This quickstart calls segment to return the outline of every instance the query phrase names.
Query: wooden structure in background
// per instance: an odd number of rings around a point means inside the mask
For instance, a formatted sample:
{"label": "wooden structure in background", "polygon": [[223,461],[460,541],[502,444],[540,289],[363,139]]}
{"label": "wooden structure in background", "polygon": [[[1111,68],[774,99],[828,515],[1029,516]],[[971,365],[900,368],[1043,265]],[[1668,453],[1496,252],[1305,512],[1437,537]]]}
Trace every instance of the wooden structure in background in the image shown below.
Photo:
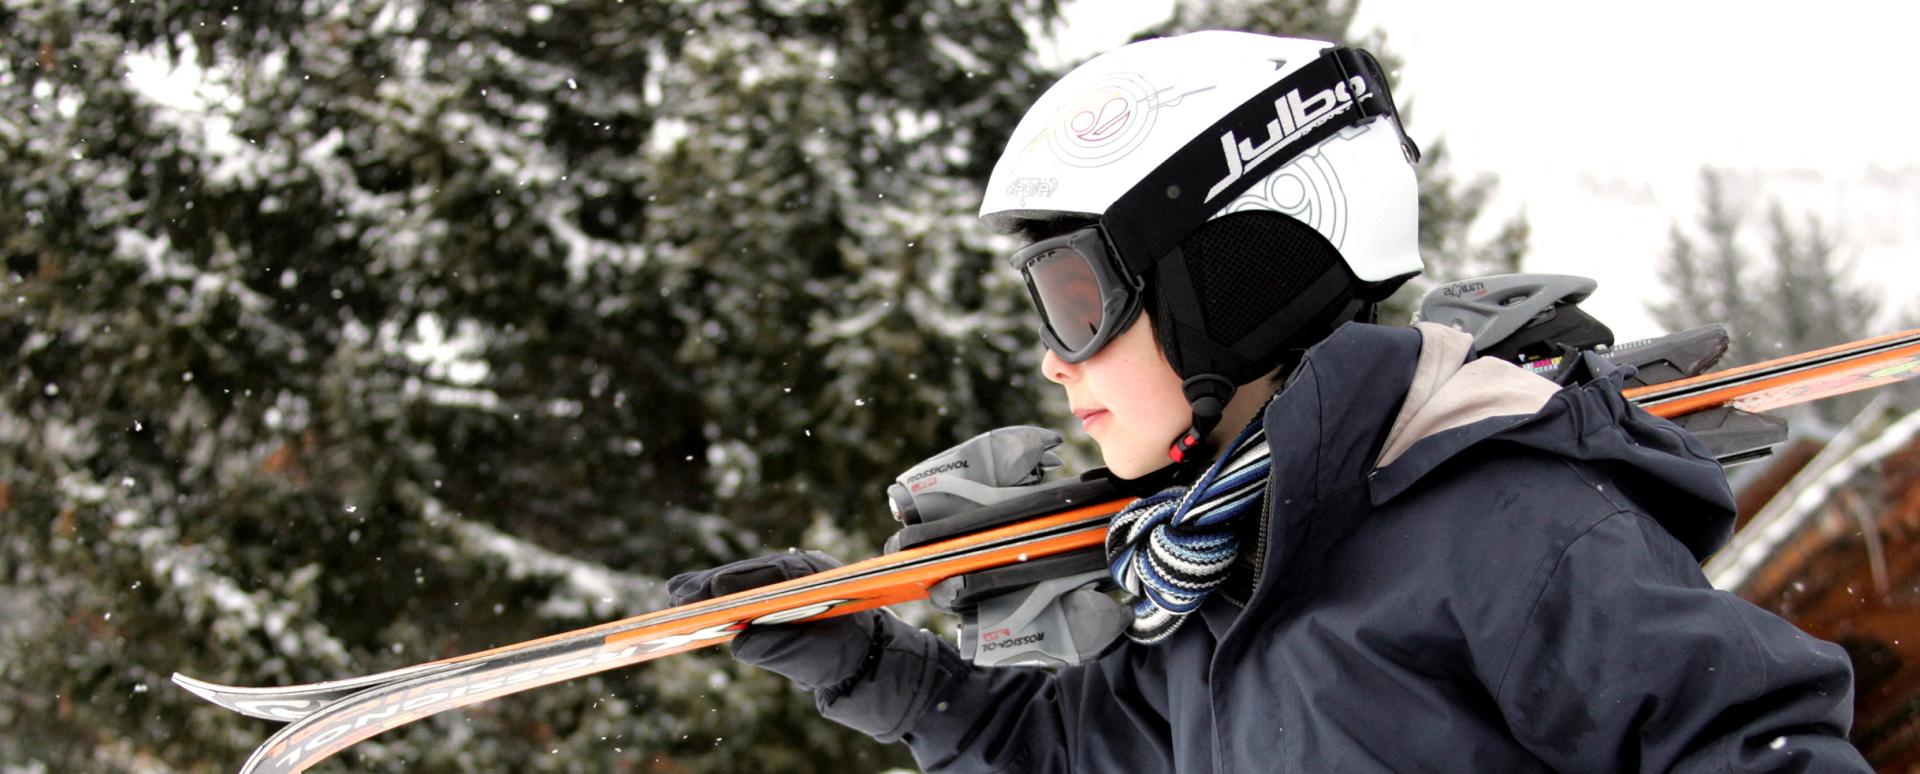
{"label": "wooden structure in background", "polygon": [[1854,742],[1880,772],[1920,772],[1920,412],[1890,422],[1871,410],[1824,446],[1804,441],[1789,445],[1737,492],[1742,508],[1740,529],[1730,546],[1708,562],[1706,570],[1716,584],[1776,613],[1814,635],[1844,646],[1852,658],[1856,673]]}

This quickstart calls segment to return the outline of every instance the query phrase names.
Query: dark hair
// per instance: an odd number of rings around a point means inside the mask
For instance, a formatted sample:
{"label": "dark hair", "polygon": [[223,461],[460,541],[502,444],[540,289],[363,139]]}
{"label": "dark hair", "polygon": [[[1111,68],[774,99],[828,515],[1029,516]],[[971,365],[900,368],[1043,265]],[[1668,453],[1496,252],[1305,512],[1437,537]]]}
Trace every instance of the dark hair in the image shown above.
{"label": "dark hair", "polygon": [[1024,242],[1029,244],[1057,236],[1097,223],[1097,218],[1081,215],[1062,215],[1057,217],[1047,218],[1023,218],[1015,221],[1008,232],[1018,237]]}

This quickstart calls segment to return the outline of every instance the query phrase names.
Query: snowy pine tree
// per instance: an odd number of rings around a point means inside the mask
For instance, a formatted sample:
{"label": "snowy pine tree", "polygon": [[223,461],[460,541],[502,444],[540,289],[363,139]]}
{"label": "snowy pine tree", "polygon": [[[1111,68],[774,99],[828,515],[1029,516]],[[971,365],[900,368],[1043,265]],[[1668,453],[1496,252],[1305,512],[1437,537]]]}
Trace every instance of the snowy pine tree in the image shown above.
{"label": "snowy pine tree", "polygon": [[[1053,75],[1034,66],[1027,36],[1055,14],[1055,3],[711,2],[429,3],[388,0],[225,3],[0,3],[9,45],[0,61],[0,351],[9,351],[0,396],[0,764],[79,770],[231,769],[274,727],[206,706],[165,682],[171,670],[243,685],[305,682],[388,669],[656,609],[665,575],[803,543],[851,556],[870,554],[891,527],[879,491],[908,462],[994,425],[1050,421],[1026,302],[999,258],[1010,244],[975,223],[978,189],[1014,122]],[[354,766],[381,769],[775,771],[884,769],[908,758],[818,718],[808,697],[711,651],[509,697],[382,735],[346,755]],[[1242,9],[1297,34],[1340,34],[1352,11],[1276,1]]]}
{"label": "snowy pine tree", "polygon": [[[1670,231],[1670,246],[1660,271],[1668,286],[1670,298],[1649,308],[1662,324],[1673,331],[1718,322],[1727,324],[1733,333],[1729,351],[1719,367],[1735,366],[1835,345],[1876,333],[1880,305],[1871,289],[1855,280],[1837,237],[1814,215],[1792,216],[1777,201],[1769,206],[1765,224],[1767,250],[1760,256],[1748,246],[1746,228],[1748,203],[1729,188],[1729,172],[1708,168],[1701,172],[1701,208],[1695,237],[1676,223]],[[1832,424],[1843,422],[1874,396],[1858,395],[1817,402],[1797,411]]]}

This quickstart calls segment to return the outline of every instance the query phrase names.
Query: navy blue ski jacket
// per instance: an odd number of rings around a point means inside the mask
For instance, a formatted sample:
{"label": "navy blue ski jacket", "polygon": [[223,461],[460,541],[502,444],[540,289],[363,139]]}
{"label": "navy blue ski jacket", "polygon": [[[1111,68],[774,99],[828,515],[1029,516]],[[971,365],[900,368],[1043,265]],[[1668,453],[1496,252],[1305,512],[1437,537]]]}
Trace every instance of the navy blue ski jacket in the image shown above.
{"label": "navy blue ski jacket", "polygon": [[[926,770],[962,772],[1747,771],[1865,771],[1868,766],[1844,736],[1851,721],[1852,673],[1844,652],[1705,582],[1698,563],[1729,538],[1735,513],[1723,472],[1696,439],[1622,400],[1620,373],[1590,357],[1560,386],[1541,380],[1538,389],[1466,362],[1465,344],[1433,330],[1349,324],[1312,351],[1263,416],[1273,455],[1267,512],[1237,595],[1218,593],[1168,640],[1151,647],[1127,643],[1094,663],[1056,670],[975,668],[938,637],[898,638],[882,656],[873,680],[823,705],[823,713],[887,740],[904,740]],[[1518,384],[1525,413],[1500,413],[1516,395],[1480,395]],[[1438,421],[1419,417],[1425,402],[1449,402]]]}

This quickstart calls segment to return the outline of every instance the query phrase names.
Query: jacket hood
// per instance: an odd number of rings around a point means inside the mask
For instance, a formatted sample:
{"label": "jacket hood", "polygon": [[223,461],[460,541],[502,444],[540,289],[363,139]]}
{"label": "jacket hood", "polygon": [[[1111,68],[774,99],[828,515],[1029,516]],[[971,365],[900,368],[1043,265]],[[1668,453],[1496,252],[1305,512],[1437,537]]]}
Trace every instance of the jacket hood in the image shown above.
{"label": "jacket hood", "polygon": [[1731,538],[1736,513],[1722,467],[1698,441],[1672,423],[1653,416],[1627,401],[1621,394],[1631,371],[1586,352],[1555,383],[1495,358],[1472,359],[1470,336],[1433,323],[1421,323],[1418,355],[1397,414],[1389,428],[1369,481],[1371,498],[1376,507],[1390,501],[1443,464],[1481,443],[1517,444],[1564,458],[1600,464],[1636,502],[1660,505],[1650,514],[1698,559],[1704,559]]}

